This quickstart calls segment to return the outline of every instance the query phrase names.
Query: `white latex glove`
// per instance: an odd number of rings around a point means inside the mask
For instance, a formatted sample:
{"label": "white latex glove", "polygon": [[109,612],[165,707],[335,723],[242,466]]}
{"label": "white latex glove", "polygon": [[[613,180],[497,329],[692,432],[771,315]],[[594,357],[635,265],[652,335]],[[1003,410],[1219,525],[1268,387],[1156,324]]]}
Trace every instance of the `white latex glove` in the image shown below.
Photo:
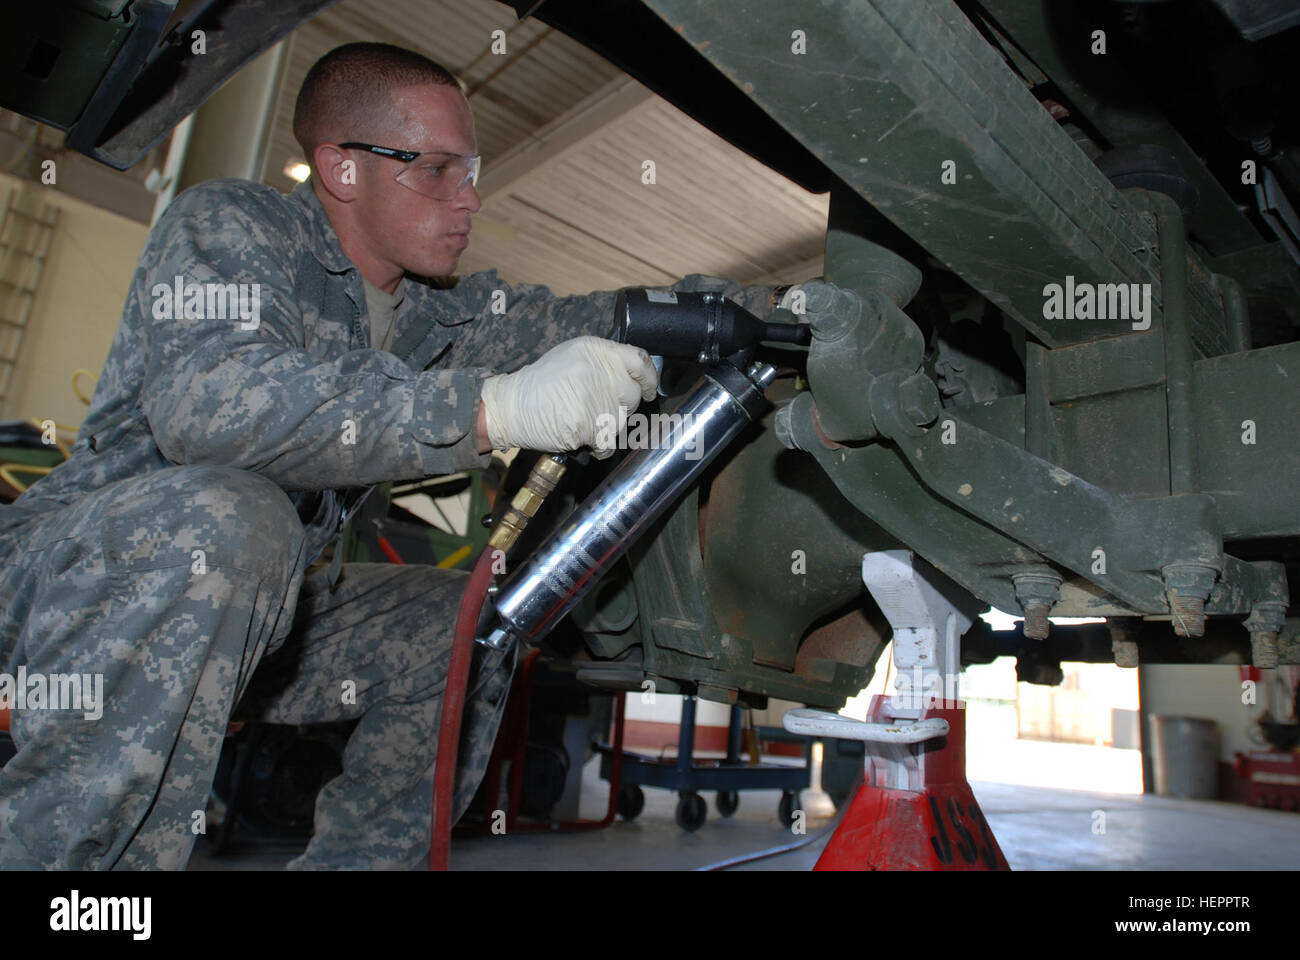
{"label": "white latex glove", "polygon": [[518,447],[544,452],[569,452],[588,445],[597,459],[605,459],[614,452],[617,433],[621,433],[630,412],[655,395],[658,379],[646,350],[587,335],[558,344],[533,363],[516,372],[487,378],[482,385],[481,396],[489,441],[494,449],[503,450]]}

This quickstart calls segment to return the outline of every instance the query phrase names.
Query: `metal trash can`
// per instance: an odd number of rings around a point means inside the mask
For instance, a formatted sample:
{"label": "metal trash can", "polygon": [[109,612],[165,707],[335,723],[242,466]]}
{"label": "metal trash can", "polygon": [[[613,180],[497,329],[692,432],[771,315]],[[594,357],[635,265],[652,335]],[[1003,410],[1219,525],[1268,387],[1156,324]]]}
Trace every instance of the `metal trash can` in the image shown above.
{"label": "metal trash can", "polygon": [[1153,716],[1153,765],[1157,795],[1187,799],[1218,799],[1219,740],[1217,723],[1211,719],[1181,716]]}

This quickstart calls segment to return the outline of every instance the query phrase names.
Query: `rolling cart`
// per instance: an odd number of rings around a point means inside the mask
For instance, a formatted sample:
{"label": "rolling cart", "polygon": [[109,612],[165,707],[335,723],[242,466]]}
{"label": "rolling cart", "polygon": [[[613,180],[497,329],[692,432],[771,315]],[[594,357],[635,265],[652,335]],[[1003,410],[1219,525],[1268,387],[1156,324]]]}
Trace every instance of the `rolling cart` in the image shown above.
{"label": "rolling cart", "polygon": [[[682,829],[693,832],[703,825],[707,817],[707,805],[700,791],[717,791],[717,810],[724,817],[731,817],[738,810],[740,790],[782,790],[777,816],[785,826],[794,825],[800,804],[799,791],[810,787],[812,738],[803,738],[803,765],[797,767],[772,764],[748,765],[740,759],[742,717],[740,705],[732,705],[729,722],[726,757],[722,760],[694,760],[696,697],[683,697],[677,758],[671,761],[663,761],[623,751],[618,813],[626,820],[636,819],[644,805],[644,786],[676,791],[679,796],[675,820]],[[613,755],[613,749],[602,748],[600,777],[610,781]]]}

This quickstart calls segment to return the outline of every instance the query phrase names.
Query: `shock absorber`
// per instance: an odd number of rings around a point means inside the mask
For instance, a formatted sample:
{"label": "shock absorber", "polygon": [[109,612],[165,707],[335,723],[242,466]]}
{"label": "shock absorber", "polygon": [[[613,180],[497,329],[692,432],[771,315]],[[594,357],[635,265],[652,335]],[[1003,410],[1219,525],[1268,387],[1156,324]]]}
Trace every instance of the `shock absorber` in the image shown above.
{"label": "shock absorber", "polygon": [[709,369],[699,383],[668,418],[672,428],[665,442],[633,451],[573,513],[568,520],[509,577],[495,597],[494,605],[500,624],[480,641],[500,650],[516,640],[536,645],[661,515],[745,426],[761,417],[770,406],[763,393],[777,373],[771,365],[755,363],[742,370],[726,361]]}

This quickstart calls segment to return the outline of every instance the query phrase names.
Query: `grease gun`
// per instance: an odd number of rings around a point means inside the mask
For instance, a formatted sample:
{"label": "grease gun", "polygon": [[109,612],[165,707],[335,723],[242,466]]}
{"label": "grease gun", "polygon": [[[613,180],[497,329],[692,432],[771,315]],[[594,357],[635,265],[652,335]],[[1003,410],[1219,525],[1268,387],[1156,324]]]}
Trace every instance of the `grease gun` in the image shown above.
{"label": "grease gun", "polygon": [[[761,418],[770,406],[763,392],[776,376],[775,367],[751,361],[760,340],[807,345],[810,333],[804,324],[766,323],[719,294],[659,291],[640,288],[621,291],[616,302],[616,340],[641,347],[658,358],[696,361],[705,366],[704,374],[669,416],[671,429],[659,444],[633,450],[551,536],[510,575],[495,594],[486,637],[479,641],[500,650],[514,641],[538,644],[747,425]],[[524,512],[531,516],[540,502],[537,492],[526,495]],[[541,472],[554,476],[561,459],[553,457]]]}

